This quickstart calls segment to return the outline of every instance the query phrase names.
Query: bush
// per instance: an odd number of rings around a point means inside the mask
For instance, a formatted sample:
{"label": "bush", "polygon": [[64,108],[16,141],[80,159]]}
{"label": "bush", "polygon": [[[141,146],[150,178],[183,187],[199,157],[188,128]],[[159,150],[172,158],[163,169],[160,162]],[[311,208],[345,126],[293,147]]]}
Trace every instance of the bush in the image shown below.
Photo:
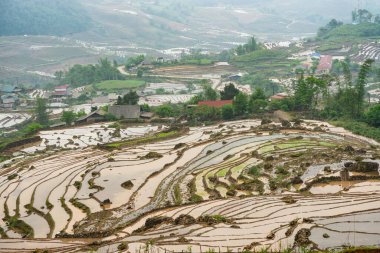
{"label": "bush", "polygon": [[343,121],[333,121],[330,123],[338,127],[342,127],[354,133],[354,134],[361,135],[366,137],[371,138],[377,141],[380,141],[380,128],[372,127],[367,124],[363,122],[351,121],[347,121],[341,120]]}
{"label": "bush", "polygon": [[224,105],[222,109],[222,116],[224,120],[229,120],[233,118],[234,114],[233,106],[231,105]]}
{"label": "bush", "polygon": [[41,124],[36,123],[32,123],[28,125],[21,131],[26,135],[31,135],[36,133],[40,130],[44,128],[43,127]]}
{"label": "bush", "polygon": [[253,176],[259,177],[261,175],[261,171],[259,167],[258,166],[254,166],[252,167],[248,170],[248,174],[249,174]]}
{"label": "bush", "polygon": [[365,115],[366,120],[369,125],[376,127],[380,127],[380,104],[377,104],[369,109],[367,113]]}

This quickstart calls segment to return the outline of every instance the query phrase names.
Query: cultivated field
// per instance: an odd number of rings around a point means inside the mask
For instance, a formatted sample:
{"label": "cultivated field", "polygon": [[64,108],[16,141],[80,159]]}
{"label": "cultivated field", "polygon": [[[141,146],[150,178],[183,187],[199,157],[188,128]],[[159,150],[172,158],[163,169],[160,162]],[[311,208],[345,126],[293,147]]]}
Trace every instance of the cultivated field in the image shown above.
{"label": "cultivated field", "polygon": [[10,128],[16,125],[20,124],[29,119],[30,119],[31,116],[25,113],[0,113],[0,129],[3,129]]}
{"label": "cultivated field", "polygon": [[[131,252],[155,252],[193,252],[204,252],[209,249],[238,252],[246,248],[258,250],[263,248],[278,249],[314,243],[317,248],[335,248],[344,245],[376,245],[380,231],[377,226],[380,207],[380,187],[379,163],[380,151],[376,142],[358,137],[322,122],[302,122],[275,124],[263,124],[255,119],[181,130],[170,130],[155,136],[159,142],[150,137],[142,137],[129,141],[105,145],[102,149],[91,148],[40,155],[15,162],[3,172],[0,178],[0,213],[4,221],[1,234],[3,238],[41,238],[66,237],[83,238],[105,237],[101,242],[86,248],[97,252],[127,252],[126,244]],[[83,245],[92,241],[77,240],[49,241],[50,245],[33,239],[34,248],[48,248],[59,253],[63,247],[68,252],[84,251]],[[27,244],[18,244],[18,240],[9,240],[5,246],[19,249],[31,246]]]}
{"label": "cultivated field", "polygon": [[145,83],[144,81],[140,80],[112,80],[108,81],[104,81],[95,85],[96,88],[100,90],[114,90],[133,89],[138,88],[144,85]]}

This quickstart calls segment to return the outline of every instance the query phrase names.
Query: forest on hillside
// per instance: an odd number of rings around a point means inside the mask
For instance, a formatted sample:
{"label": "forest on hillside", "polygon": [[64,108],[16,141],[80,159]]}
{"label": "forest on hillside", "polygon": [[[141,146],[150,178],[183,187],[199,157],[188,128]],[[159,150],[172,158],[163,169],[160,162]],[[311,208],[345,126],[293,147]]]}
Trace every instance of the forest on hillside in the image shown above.
{"label": "forest on hillside", "polygon": [[87,16],[85,11],[79,1],[75,0],[67,0],[63,1],[57,0],[0,0],[0,36],[26,35],[62,35],[80,32],[87,30],[91,24],[91,19]]}

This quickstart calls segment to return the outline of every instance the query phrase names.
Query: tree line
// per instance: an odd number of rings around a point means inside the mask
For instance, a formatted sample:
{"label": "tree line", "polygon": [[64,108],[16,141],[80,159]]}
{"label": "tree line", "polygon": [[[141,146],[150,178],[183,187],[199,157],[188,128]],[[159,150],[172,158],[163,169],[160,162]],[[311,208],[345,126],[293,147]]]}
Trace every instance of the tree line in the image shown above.
{"label": "tree line", "polygon": [[55,74],[56,80],[61,84],[69,84],[73,88],[108,80],[123,80],[126,78],[117,70],[118,64],[116,61],[112,62],[106,58],[102,58],[98,60],[98,64],[92,65],[93,64],[85,65],[81,65],[77,64],[72,67],[67,71],[57,71]]}

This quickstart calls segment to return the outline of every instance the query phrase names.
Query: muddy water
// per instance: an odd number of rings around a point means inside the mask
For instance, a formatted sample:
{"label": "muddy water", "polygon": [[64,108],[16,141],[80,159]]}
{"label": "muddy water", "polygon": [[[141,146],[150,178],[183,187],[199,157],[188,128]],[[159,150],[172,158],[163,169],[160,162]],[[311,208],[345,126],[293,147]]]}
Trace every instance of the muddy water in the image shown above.
{"label": "muddy water", "polygon": [[[344,246],[353,246],[357,247],[364,246],[376,246],[380,245],[380,240],[379,242],[380,235],[379,230],[377,234],[372,234],[355,231],[354,230],[350,231],[339,232],[333,231],[323,228],[313,228],[311,231],[312,233],[310,237],[310,240],[317,244],[319,248],[323,249],[334,248],[338,248]],[[325,233],[329,235],[329,238],[324,238],[323,235]]]}

